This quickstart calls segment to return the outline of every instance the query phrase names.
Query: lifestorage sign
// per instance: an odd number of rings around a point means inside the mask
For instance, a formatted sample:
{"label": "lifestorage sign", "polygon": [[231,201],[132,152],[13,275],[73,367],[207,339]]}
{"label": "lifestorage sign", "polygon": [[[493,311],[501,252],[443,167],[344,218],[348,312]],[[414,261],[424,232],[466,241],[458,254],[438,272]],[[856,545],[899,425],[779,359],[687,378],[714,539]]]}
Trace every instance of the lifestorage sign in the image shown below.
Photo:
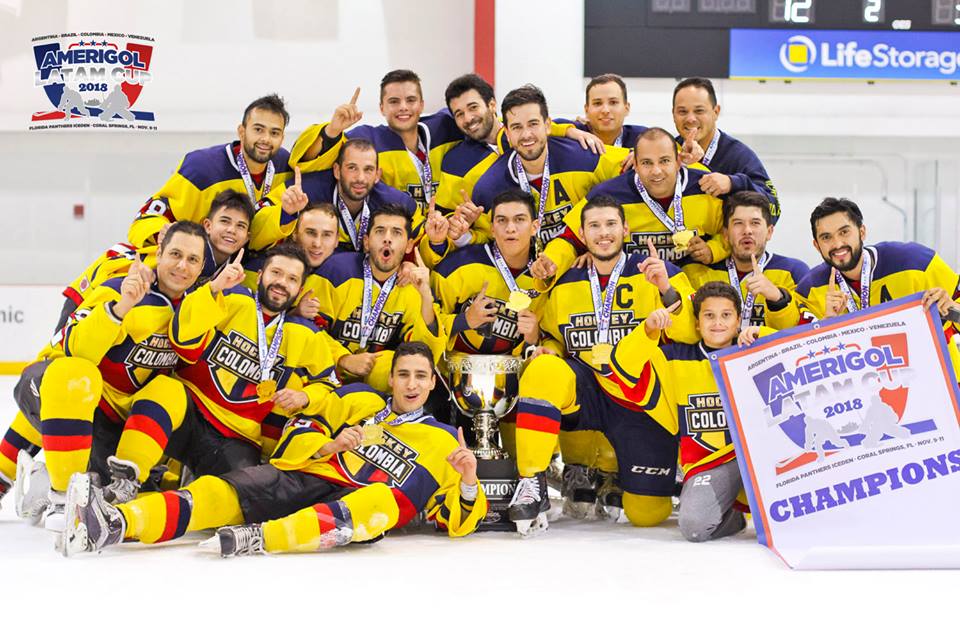
{"label": "lifestorage sign", "polygon": [[781,30],[731,29],[730,34],[730,78],[796,78],[960,80],[960,33],[896,31],[891,32],[811,30],[805,31]]}
{"label": "lifestorage sign", "polygon": [[713,354],[713,364],[760,543],[769,546],[792,568],[913,568],[960,567],[960,509],[956,509],[960,486],[960,401],[940,321],[922,306],[919,294],[831,320],[780,332],[745,350],[734,348]]}

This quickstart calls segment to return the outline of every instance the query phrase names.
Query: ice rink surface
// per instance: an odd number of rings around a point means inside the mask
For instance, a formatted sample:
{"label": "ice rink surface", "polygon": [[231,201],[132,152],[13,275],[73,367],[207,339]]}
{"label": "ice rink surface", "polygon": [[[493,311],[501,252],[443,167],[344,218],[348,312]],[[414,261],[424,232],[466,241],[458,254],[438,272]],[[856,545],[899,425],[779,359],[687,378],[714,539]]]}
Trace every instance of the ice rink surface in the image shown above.
{"label": "ice rink surface", "polygon": [[[872,571],[792,572],[773,553],[758,545],[751,528],[727,540],[698,544],[684,542],[673,519],[656,529],[640,530],[625,524],[558,520],[540,537],[523,541],[508,533],[482,533],[455,541],[430,531],[394,534],[378,543],[315,554],[221,559],[196,548],[207,535],[198,533],[164,545],[126,544],[67,560],[54,552],[52,535],[16,519],[9,497],[0,506],[0,557],[6,567],[6,591],[0,599],[4,640],[23,637],[110,638],[233,638],[235,634],[319,640],[330,638],[596,638],[611,637],[687,639],[786,637],[846,638],[957,637],[960,571]],[[0,415],[4,429],[14,414],[13,377],[0,377]]]}

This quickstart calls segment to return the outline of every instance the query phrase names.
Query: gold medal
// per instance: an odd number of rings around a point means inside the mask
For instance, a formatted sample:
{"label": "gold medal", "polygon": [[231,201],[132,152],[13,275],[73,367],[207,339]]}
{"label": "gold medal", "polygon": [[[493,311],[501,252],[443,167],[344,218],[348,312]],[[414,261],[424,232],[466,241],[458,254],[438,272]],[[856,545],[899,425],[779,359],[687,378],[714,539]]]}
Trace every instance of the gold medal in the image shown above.
{"label": "gold medal", "polygon": [[371,421],[370,420],[362,425],[362,435],[361,446],[371,446],[384,444],[385,440],[384,435],[384,429],[382,423]]}
{"label": "gold medal", "polygon": [[277,384],[275,380],[271,379],[266,379],[259,383],[256,388],[258,400],[258,403],[262,404],[271,400],[277,390]]}
{"label": "gold medal", "polygon": [[593,365],[598,366],[609,365],[613,348],[613,345],[606,343],[596,343],[591,350],[591,357]]}
{"label": "gold medal", "polygon": [[695,233],[691,230],[687,229],[672,234],[672,240],[676,248],[681,251],[687,250],[688,245],[695,235]]}
{"label": "gold medal", "polygon": [[511,291],[506,306],[508,310],[518,313],[528,308],[532,301],[531,297],[523,291]]}

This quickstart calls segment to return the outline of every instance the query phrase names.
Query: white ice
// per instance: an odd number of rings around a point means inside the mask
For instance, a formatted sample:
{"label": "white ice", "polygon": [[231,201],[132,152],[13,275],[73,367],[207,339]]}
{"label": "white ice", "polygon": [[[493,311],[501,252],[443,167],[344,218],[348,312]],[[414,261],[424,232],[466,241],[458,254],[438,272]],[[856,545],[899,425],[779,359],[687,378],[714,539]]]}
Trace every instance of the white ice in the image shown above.
{"label": "white ice", "polygon": [[[65,559],[53,550],[53,535],[17,520],[9,496],[0,506],[0,559],[5,567],[5,588],[0,597],[2,640],[25,637],[105,638],[122,636],[126,639],[218,637],[301,634],[303,639],[399,637],[500,638],[600,638],[619,632],[630,638],[738,638],[781,637],[854,638],[921,637],[926,633],[955,638],[959,573],[952,571],[878,571],[800,572],[789,570],[774,554],[758,544],[751,529],[729,539],[699,544],[684,542],[673,519],[661,527],[641,531],[628,525],[560,519],[538,538],[521,540],[515,534],[484,533],[453,541],[438,533],[398,534],[374,544],[315,554],[222,559],[200,551],[195,544],[207,536],[198,533],[164,545],[123,544],[98,554]],[[14,414],[13,377],[0,377],[0,424],[5,429]]]}

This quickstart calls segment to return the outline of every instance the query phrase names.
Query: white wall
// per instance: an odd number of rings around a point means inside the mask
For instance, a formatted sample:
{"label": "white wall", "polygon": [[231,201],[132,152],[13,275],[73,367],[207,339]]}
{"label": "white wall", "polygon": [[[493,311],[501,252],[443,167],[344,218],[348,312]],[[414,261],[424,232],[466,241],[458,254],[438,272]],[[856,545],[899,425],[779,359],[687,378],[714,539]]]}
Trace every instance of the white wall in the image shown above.
{"label": "white wall", "polygon": [[[0,0],[0,215],[0,283],[65,283],[107,246],[124,237],[128,223],[144,200],[165,180],[185,151],[229,140],[245,105],[255,96],[276,90],[287,99],[292,115],[288,145],[305,125],[325,117],[360,84],[360,104],[370,122],[382,121],[377,110],[379,78],[390,68],[413,67],[423,78],[428,110],[442,106],[442,90],[451,77],[473,69],[473,2],[469,0],[291,0],[278,5],[261,0],[150,1]],[[930,83],[767,83],[720,80],[721,127],[750,144],[763,159],[780,192],[785,213],[775,239],[781,251],[815,262],[806,218],[823,195],[848,195],[862,203],[872,240],[915,238],[938,247],[952,265],[958,266],[960,87]],[[90,29],[148,34],[157,37],[155,81],[145,89],[142,107],[157,111],[159,133],[26,131],[29,114],[46,107],[39,89],[32,87],[33,67],[30,39],[39,34]],[[545,89],[554,115],[577,115],[583,105],[583,0],[503,0],[497,4],[497,90],[500,94],[531,80]],[[673,80],[630,79],[631,121],[673,129],[669,114]],[[86,206],[84,220],[73,219],[73,204]]]}

